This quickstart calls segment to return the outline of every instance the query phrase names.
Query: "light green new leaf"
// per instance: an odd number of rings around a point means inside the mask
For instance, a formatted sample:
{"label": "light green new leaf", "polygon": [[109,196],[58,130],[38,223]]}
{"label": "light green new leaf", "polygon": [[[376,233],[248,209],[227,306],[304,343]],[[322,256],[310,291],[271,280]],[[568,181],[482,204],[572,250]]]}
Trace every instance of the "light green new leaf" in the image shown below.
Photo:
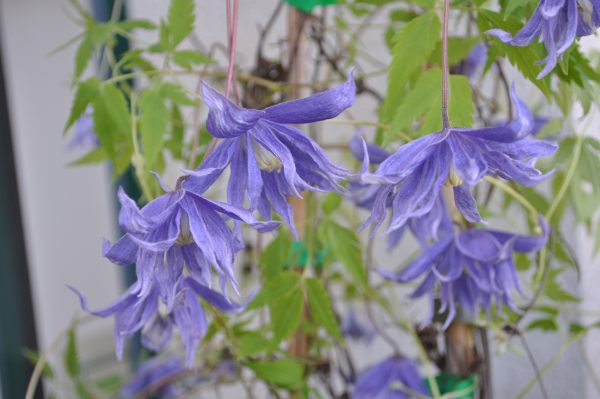
{"label": "light green new leaf", "polygon": [[242,357],[255,356],[261,353],[265,352],[269,352],[272,344],[264,335],[258,332],[252,331],[246,331],[239,337],[237,341],[239,345],[239,355]]}
{"label": "light green new leaf", "polygon": [[263,251],[260,256],[260,263],[262,274],[266,279],[268,279],[277,274],[284,268],[284,265],[289,258],[292,245],[292,243],[288,235],[284,234],[279,234]]}
{"label": "light green new leaf", "polygon": [[76,335],[74,329],[70,329],[67,336],[67,341],[64,354],[64,361],[65,367],[70,377],[74,378],[79,375],[80,367],[78,354],[77,347],[77,342]]}
{"label": "light green new leaf", "polygon": [[392,59],[388,75],[388,82],[387,95],[383,104],[382,113],[383,119],[387,121],[391,120],[394,112],[397,108],[404,93],[404,89],[411,75],[416,72],[429,57],[436,47],[440,39],[440,32],[441,26],[440,21],[437,15],[434,11],[430,11],[414,19],[397,32],[394,39],[394,45],[392,53]]}
{"label": "light green new leaf", "polygon": [[68,166],[77,166],[95,164],[108,160],[108,155],[103,147],[99,147],[84,155],[80,158],[68,163]]}
{"label": "light green new leaf", "polygon": [[[398,133],[411,127],[416,120],[422,123],[419,131],[419,135],[427,134],[441,130],[442,124],[441,111],[441,96],[442,74],[440,69],[434,68],[421,74],[414,86],[403,98],[392,120],[391,127],[383,139],[385,144],[397,138]],[[473,123],[474,104],[472,96],[472,90],[466,77],[459,75],[451,75],[449,79],[449,106],[448,111],[451,125],[457,127],[471,127]]]}
{"label": "light green new leaf", "polygon": [[140,97],[139,105],[140,111],[140,123],[141,143],[145,161],[147,168],[151,169],[158,156],[162,149],[168,124],[169,116],[169,111],[164,102],[158,90],[152,88],[144,91]]}
{"label": "light green new leaf", "polygon": [[85,70],[93,54],[94,49],[94,45],[93,40],[89,34],[85,35],[78,48],[76,52],[75,59],[74,80],[77,80],[82,74]]}
{"label": "light green new leaf", "polygon": [[533,321],[525,328],[528,330],[532,330],[536,329],[546,331],[556,331],[558,330],[558,326],[555,320],[553,319],[538,319]]}
{"label": "light green new leaf", "polygon": [[367,279],[366,269],[363,260],[360,241],[354,232],[341,226],[329,219],[323,221],[319,229],[319,237],[324,246],[330,246],[332,253],[336,260],[340,262],[354,279],[357,282],[364,286],[366,285]]}
{"label": "light green new leaf", "polygon": [[195,105],[195,102],[191,99],[190,99],[182,86],[178,84],[169,82],[163,82],[160,86],[159,91],[160,95],[170,100],[174,103],[180,105]]}
{"label": "light green new leaf", "polygon": [[342,340],[341,334],[332,306],[329,296],[319,279],[315,278],[308,278],[305,280],[306,292],[311,313],[317,323],[325,328],[325,329],[331,336],[340,341]]}
{"label": "light green new leaf", "polygon": [[[477,37],[450,37],[448,43],[448,60],[449,66],[453,66],[466,58],[470,53],[474,47],[481,40]],[[441,42],[439,42],[429,59],[432,64],[441,65],[442,57]]]}
{"label": "light green new leaf", "polygon": [[290,357],[278,360],[261,362],[250,362],[246,363],[246,366],[253,370],[259,378],[272,384],[292,390],[295,390],[301,387],[303,381],[304,367],[298,362]]}
{"label": "light green new leaf", "polygon": [[168,14],[170,37],[170,50],[175,49],[179,43],[180,43],[193,31],[195,19],[194,0],[172,0],[171,3]]}
{"label": "light green new leaf", "polygon": [[300,284],[300,276],[294,272],[286,271],[266,281],[262,289],[249,305],[248,310],[259,308],[263,306],[277,301],[281,297],[299,288]]}
{"label": "light green new leaf", "polygon": [[131,158],[132,151],[131,128],[131,119],[127,102],[122,92],[115,85],[104,85],[100,89],[93,103],[94,113],[93,111],[94,130],[99,139],[101,146],[113,163],[115,177],[121,174],[128,166]]}
{"label": "light green new leaf", "polygon": [[279,342],[287,338],[298,329],[301,321],[304,310],[304,294],[301,288],[299,287],[270,304],[270,310],[271,320],[275,342]]}
{"label": "light green new leaf", "polygon": [[64,128],[64,133],[81,117],[90,103],[93,101],[100,87],[100,82],[96,77],[91,77],[78,85],[71,107],[70,113]]}
{"label": "light green new leaf", "polygon": [[173,52],[172,58],[173,62],[183,68],[190,69],[196,65],[209,64],[213,64],[216,62],[206,55],[205,55],[194,50],[182,50]]}

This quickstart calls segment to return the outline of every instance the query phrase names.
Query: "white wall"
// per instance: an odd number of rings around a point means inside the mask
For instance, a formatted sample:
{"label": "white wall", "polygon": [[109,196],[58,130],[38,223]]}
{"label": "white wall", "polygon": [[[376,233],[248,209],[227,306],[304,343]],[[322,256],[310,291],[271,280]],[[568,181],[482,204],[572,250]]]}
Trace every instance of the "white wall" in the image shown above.
{"label": "white wall", "polygon": [[[14,146],[20,190],[36,322],[41,347],[46,347],[57,334],[67,327],[75,314],[80,314],[78,300],[64,285],[69,283],[85,292],[94,308],[105,304],[117,297],[119,281],[117,268],[101,258],[101,237],[112,238],[113,220],[109,190],[109,176],[104,167],[68,168],[64,165],[76,155],[67,153],[61,135],[68,114],[72,93],[69,87],[69,74],[72,69],[75,49],[71,47],[51,56],[51,51],[77,34],[79,30],[65,13],[66,0],[0,0],[2,40]],[[83,331],[83,342],[94,337],[107,337],[100,342],[110,343],[111,321],[93,322],[93,327]],[[91,351],[105,350],[100,344],[88,346]]]}

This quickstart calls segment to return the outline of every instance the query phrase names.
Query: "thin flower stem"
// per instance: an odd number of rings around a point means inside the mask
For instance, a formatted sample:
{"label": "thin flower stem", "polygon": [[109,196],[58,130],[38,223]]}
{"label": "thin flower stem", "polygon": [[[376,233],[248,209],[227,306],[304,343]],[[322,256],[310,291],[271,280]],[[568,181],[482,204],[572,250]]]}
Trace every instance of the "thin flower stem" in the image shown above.
{"label": "thin flower stem", "polygon": [[96,320],[90,315],[84,315],[82,318],[76,319],[65,329],[55,336],[46,349],[46,350],[41,353],[35,365],[27,387],[25,399],[33,399],[35,394],[36,389],[43,372],[44,368],[48,361],[48,358],[51,352],[58,348],[59,345],[70,330],[86,322]]}
{"label": "thin flower stem", "polygon": [[131,133],[134,152],[132,157],[132,161],[136,174],[138,180],[144,196],[145,196],[147,201],[152,201],[153,196],[144,176],[144,158],[141,153],[138,139],[137,128],[136,106],[137,102],[137,96],[132,92],[130,97],[131,111]]}
{"label": "thin flower stem", "polygon": [[519,336],[521,340],[523,348],[524,348],[531,364],[534,370],[536,379],[537,380],[544,399],[548,399],[549,397],[543,381],[543,379],[536,361],[532,351],[523,333],[519,332]]}
{"label": "thin flower stem", "polygon": [[583,135],[576,135],[576,141],[571,162],[565,176],[563,183],[558,192],[551,206],[548,210],[544,216],[546,220],[550,220],[558,208],[569,187],[571,181],[576,171],[580,158],[582,149],[583,141]]}
{"label": "thin flower stem", "polygon": [[532,222],[538,225],[537,216],[539,212],[523,195],[518,192],[508,184],[494,177],[490,176],[485,176],[484,180],[499,188],[506,193],[512,197],[524,206],[528,210]]}
{"label": "thin flower stem", "polygon": [[448,113],[448,82],[449,76],[448,53],[448,35],[449,13],[449,6],[450,0],[444,0],[443,20],[442,35],[442,99],[441,108],[443,128],[444,130],[450,128],[450,123]]}
{"label": "thin flower stem", "polygon": [[[573,344],[577,342],[584,336],[586,331],[585,330],[573,336],[566,341],[561,347],[543,367],[540,371],[539,376],[543,376],[547,371],[553,367],[555,363],[559,360],[567,349]],[[534,377],[528,384],[519,394],[516,399],[525,399],[530,390],[534,387],[538,379]]]}

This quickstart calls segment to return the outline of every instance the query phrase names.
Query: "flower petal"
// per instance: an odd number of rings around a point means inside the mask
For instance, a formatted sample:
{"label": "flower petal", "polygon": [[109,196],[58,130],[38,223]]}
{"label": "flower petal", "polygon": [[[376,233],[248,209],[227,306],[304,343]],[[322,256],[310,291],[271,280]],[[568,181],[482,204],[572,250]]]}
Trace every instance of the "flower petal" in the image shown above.
{"label": "flower petal", "polygon": [[202,92],[204,101],[208,108],[209,112],[206,123],[206,127],[210,134],[219,138],[230,138],[237,137],[245,133],[256,124],[258,120],[265,116],[265,112],[257,110],[240,108],[228,99],[203,82],[202,85]]}
{"label": "flower petal", "polygon": [[284,102],[269,107],[264,110],[266,119],[277,123],[294,124],[298,124],[315,122],[333,118],[352,105],[354,101],[356,89],[352,71],[350,72],[346,82],[328,90],[301,99]]}

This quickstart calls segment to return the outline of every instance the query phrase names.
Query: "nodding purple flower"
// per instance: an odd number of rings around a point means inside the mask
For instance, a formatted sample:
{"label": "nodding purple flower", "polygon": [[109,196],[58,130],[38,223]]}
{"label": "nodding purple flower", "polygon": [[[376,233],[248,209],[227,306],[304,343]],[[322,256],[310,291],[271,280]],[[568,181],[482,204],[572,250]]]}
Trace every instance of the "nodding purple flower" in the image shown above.
{"label": "nodding purple flower", "polygon": [[352,397],[354,399],[407,399],[413,397],[415,393],[425,396],[429,396],[429,393],[418,370],[417,364],[410,359],[396,356],[389,358],[366,369],[359,374]]}
{"label": "nodding purple flower", "polygon": [[499,306],[505,305],[515,311],[519,312],[512,300],[512,296],[515,291],[523,293],[513,257],[514,252],[530,253],[541,249],[547,242],[549,231],[549,225],[540,217],[539,221],[542,228],[542,236],[526,236],[500,231],[475,228],[453,234],[423,249],[422,254],[399,273],[378,269],[376,270],[387,279],[403,283],[415,280],[425,274],[424,280],[412,294],[413,299],[427,294],[431,301],[431,312],[428,322],[433,318],[434,300],[437,294],[442,304],[440,312],[449,311],[444,327],[445,329],[455,317],[457,306],[473,315],[481,308],[488,311],[492,301]]}
{"label": "nodding purple flower", "polygon": [[178,397],[178,393],[174,385],[176,381],[170,380],[179,375],[184,378],[185,373],[185,369],[181,360],[177,358],[173,358],[166,360],[155,358],[151,358],[142,365],[136,372],[132,378],[121,390],[121,396],[125,398],[132,398],[156,384],[165,383],[152,392],[154,394],[161,398],[168,399]]}
{"label": "nodding purple flower", "polygon": [[342,335],[353,340],[364,340],[368,345],[372,342],[376,335],[376,331],[372,324],[362,318],[358,317],[353,309],[350,309],[342,320],[341,329]]}
{"label": "nodding purple flower", "polygon": [[478,129],[452,128],[427,135],[402,146],[392,155],[382,162],[374,173],[368,172],[369,158],[366,150],[360,177],[364,182],[377,185],[371,214],[361,229],[373,224],[374,230],[382,224],[386,216],[386,208],[391,205],[392,210],[388,233],[400,229],[412,218],[419,218],[429,214],[439,204],[441,192],[444,185],[453,185],[454,201],[456,206],[468,222],[476,223],[482,221],[469,188],[482,180],[485,175],[493,175],[528,186],[532,186],[547,177],[553,172],[543,174],[533,166],[537,158],[551,154],[556,150],[557,146],[549,142],[527,138],[531,133],[534,126],[533,118],[528,108],[516,95],[513,88],[511,94],[518,118],[508,124]]}
{"label": "nodding purple flower", "polygon": [[94,129],[94,122],[92,114],[92,109],[88,108],[75,123],[73,135],[67,143],[65,147],[69,150],[78,149],[83,149],[88,150],[97,148],[100,143]]}
{"label": "nodding purple flower", "polygon": [[485,33],[496,37],[505,43],[515,46],[527,46],[539,36],[547,51],[547,57],[542,61],[545,65],[537,79],[545,77],[556,65],[558,60],[572,44],[577,36],[586,36],[592,34],[600,24],[600,0],[540,0],[535,12],[527,23],[514,37],[509,33],[500,29],[493,29]]}
{"label": "nodding purple flower", "polygon": [[239,306],[230,302],[226,297],[212,290],[213,270],[218,275],[222,292],[226,295],[228,281],[238,293],[233,269],[234,255],[240,247],[225,220],[226,217],[246,223],[261,232],[270,231],[278,226],[279,222],[259,222],[249,211],[208,199],[182,189],[180,180],[175,191],[168,192],[150,202],[140,210],[132,200],[120,188],[118,194],[122,206],[119,215],[119,224],[126,234],[113,245],[105,241],[104,256],[114,263],[125,266],[135,263],[137,280],[119,300],[105,309],[93,312],[88,309],[83,296],[75,290],[79,296],[83,309],[103,318],[115,314],[115,335],[117,356],[121,357],[124,339],[142,330],[142,344],[155,351],[160,350],[170,339],[174,324],[178,327],[188,354],[188,366],[192,363],[195,350],[207,328],[206,317],[196,298],[197,294],[220,310],[233,312],[240,310]]}
{"label": "nodding purple flower", "polygon": [[178,328],[181,337],[186,351],[186,364],[189,369],[193,367],[196,349],[208,329],[208,323],[206,315],[197,297],[199,297],[222,312],[229,313],[237,313],[243,311],[246,306],[234,303],[224,296],[200,283],[190,276],[185,277],[181,276],[176,280],[172,282],[172,289],[176,294],[171,303],[166,303],[160,293],[162,283],[154,277],[146,286],[139,280],[132,285],[116,302],[103,309],[91,311],[84,296],[74,288],[70,287],[79,297],[82,308],[87,312],[100,317],[116,316],[114,330],[117,357],[121,360],[124,346],[124,340],[133,336],[136,332],[141,331],[141,342],[147,348],[156,352],[162,351],[171,339],[174,327]]}
{"label": "nodding purple flower", "polygon": [[279,222],[261,222],[249,211],[221,202],[210,200],[183,188],[180,180],[177,184],[176,190],[167,192],[149,203],[140,210],[133,201],[120,188],[118,194],[121,205],[119,224],[126,234],[112,246],[105,242],[104,255],[115,264],[128,265],[135,263],[137,275],[143,286],[143,293],[148,292],[147,283],[154,277],[166,283],[161,286],[161,293],[172,299],[174,295],[171,282],[182,276],[184,262],[190,274],[209,287],[212,281],[212,270],[216,271],[221,283],[221,288],[225,293],[227,281],[238,291],[233,269],[234,255],[241,247],[224,218],[230,218],[247,224],[261,232],[271,231],[278,226]]}
{"label": "nodding purple flower", "polygon": [[333,118],[352,105],[355,95],[355,84],[351,74],[346,82],[336,87],[303,99],[285,102],[260,110],[240,108],[206,84],[202,88],[204,100],[209,110],[206,126],[211,135],[222,140],[197,171],[189,171],[191,177],[183,184],[186,189],[201,193],[211,186],[224,169],[230,166],[231,174],[228,185],[228,202],[236,206],[242,206],[247,195],[251,211],[257,209],[263,217],[270,219],[272,210],[283,218],[297,237],[291,206],[287,201],[287,197],[299,196],[303,190],[322,191],[340,191],[339,181],[351,175],[346,170],[332,163],[318,144],[293,125],[320,121]]}
{"label": "nodding purple flower", "polygon": [[[431,211],[421,217],[409,218],[406,224],[388,233],[388,249],[395,247],[399,242],[402,237],[406,227],[408,226],[414,235],[423,246],[432,241],[437,241],[441,235],[452,232],[452,224],[447,214],[442,198],[440,197],[434,204]],[[392,208],[393,202],[389,196],[384,208],[381,208],[381,203],[377,203],[377,207],[375,209],[376,199],[380,189],[379,185],[361,182],[360,179],[350,181],[348,192],[351,199],[357,206],[377,212],[386,212],[386,210]],[[351,141],[349,146],[352,153],[359,160],[365,158],[365,149],[371,165],[378,165],[387,159],[392,154],[376,145],[368,142],[364,148],[361,136],[357,133]]]}

